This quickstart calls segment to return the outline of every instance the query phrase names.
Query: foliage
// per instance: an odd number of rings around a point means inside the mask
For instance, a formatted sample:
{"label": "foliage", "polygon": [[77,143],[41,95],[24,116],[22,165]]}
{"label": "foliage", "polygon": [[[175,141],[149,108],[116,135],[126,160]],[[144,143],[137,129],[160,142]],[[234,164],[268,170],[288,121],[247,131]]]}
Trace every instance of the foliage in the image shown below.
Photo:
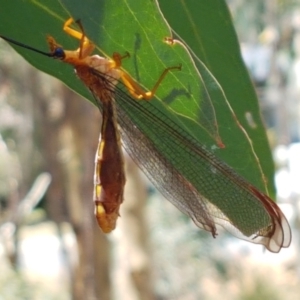
{"label": "foliage", "polygon": [[[87,35],[99,46],[98,51],[110,55],[115,51],[122,53],[128,51],[132,57],[124,62],[124,68],[146,87],[151,87],[160,73],[165,67],[183,64],[182,72],[175,72],[168,77],[158,92],[158,97],[164,105],[159,108],[166,110],[169,115],[176,116],[181,125],[209,149],[213,149],[214,153],[261,190],[265,190],[265,181],[266,177],[269,190],[274,196],[273,173],[273,165],[264,130],[261,122],[257,101],[250,81],[240,57],[239,48],[228,11],[223,1],[215,0],[209,2],[197,1],[185,1],[181,8],[179,1],[173,1],[170,10],[162,0],[158,2],[171,25],[187,42],[196,56],[186,51],[185,47],[176,44],[172,47],[164,42],[164,38],[172,36],[170,29],[157,8],[155,2],[135,1],[119,1],[117,6],[114,1],[91,1],[82,8],[81,1],[25,1],[6,2],[0,13],[1,20],[0,33],[45,51],[45,34],[51,34],[67,49],[74,49],[79,43],[62,32],[62,23],[71,16],[82,21]],[[91,96],[81,83],[74,79],[71,68],[23,49],[15,49],[35,66],[60,79],[83,96],[93,101]],[[225,149],[219,149],[215,146],[222,139]],[[242,124],[249,137],[245,136],[238,123]],[[247,118],[249,114],[253,122],[250,124]],[[123,25],[116,27],[116,20]],[[233,107],[234,117],[228,103]],[[175,98],[171,96],[174,91],[177,93]],[[260,159],[258,164],[255,154]],[[176,22],[179,18],[184,21]]]}

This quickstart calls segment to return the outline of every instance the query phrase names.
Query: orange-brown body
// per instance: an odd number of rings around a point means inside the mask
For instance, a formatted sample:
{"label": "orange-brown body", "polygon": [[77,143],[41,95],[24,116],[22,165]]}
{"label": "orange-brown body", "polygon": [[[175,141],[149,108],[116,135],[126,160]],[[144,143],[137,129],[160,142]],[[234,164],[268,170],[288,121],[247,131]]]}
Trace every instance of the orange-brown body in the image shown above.
{"label": "orange-brown body", "polygon": [[[71,19],[64,24],[64,30],[76,38],[80,39],[80,47],[74,51],[70,51],[64,50],[60,60],[73,65],[78,76],[94,95],[102,110],[102,114],[103,118],[100,137],[95,159],[94,188],[95,215],[99,226],[103,232],[108,233],[115,229],[117,220],[119,216],[119,208],[123,200],[123,196],[125,181],[124,162],[119,131],[117,121],[114,98],[114,86],[116,85],[123,73],[119,68],[122,57],[115,53],[115,60],[111,60],[95,55],[91,56],[94,46],[83,34],[68,27],[74,21]],[[52,37],[48,37],[48,41],[52,54],[61,49]]]}
{"label": "orange-brown body", "polygon": [[99,141],[98,150],[95,157],[94,190],[95,213],[97,221],[103,232],[107,233],[115,228],[117,219],[119,215],[119,208],[123,200],[123,196],[125,181],[124,165],[123,156],[118,128],[117,127],[114,104],[112,99],[112,101],[103,102],[103,120],[101,132],[101,137]]}
{"label": "orange-brown body", "polygon": [[[95,55],[85,58],[85,64],[76,65],[75,69],[78,76],[92,92],[95,96],[102,104],[102,122],[101,133],[95,159],[94,186],[95,215],[99,226],[104,233],[108,233],[115,229],[117,220],[119,216],[119,208],[123,200],[123,195],[125,182],[124,163],[123,155],[121,147],[121,142],[117,122],[113,91],[111,91],[111,87],[117,83],[118,70],[114,69],[108,69],[109,61],[99,56]],[[95,74],[90,70],[97,70],[103,77]]]}

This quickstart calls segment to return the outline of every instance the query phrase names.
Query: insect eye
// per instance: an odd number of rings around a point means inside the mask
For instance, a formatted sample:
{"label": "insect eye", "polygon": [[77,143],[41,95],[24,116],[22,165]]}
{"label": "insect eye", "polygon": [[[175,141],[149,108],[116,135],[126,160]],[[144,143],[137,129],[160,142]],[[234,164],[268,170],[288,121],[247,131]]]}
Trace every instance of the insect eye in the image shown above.
{"label": "insect eye", "polygon": [[53,53],[53,57],[57,59],[64,59],[65,57],[65,53],[63,49],[64,48],[56,48]]}

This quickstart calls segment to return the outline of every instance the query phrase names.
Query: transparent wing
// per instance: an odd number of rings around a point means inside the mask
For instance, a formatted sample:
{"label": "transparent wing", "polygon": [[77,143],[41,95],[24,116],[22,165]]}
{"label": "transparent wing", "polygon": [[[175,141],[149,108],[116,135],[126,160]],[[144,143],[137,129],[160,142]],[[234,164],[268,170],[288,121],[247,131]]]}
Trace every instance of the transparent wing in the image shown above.
{"label": "transparent wing", "polygon": [[283,247],[288,247],[291,239],[291,234],[288,222],[277,205],[267,196],[260,192],[241,177],[231,168],[206,149],[176,122],[169,110],[162,111],[161,101],[155,99],[148,101],[137,101],[130,96],[123,85],[111,86],[111,90],[115,92],[115,97],[117,105],[117,112],[124,148],[160,192],[181,211],[191,217],[197,226],[211,232],[216,237],[216,224],[220,225],[236,236],[251,242],[262,244],[272,252],[277,252]]}

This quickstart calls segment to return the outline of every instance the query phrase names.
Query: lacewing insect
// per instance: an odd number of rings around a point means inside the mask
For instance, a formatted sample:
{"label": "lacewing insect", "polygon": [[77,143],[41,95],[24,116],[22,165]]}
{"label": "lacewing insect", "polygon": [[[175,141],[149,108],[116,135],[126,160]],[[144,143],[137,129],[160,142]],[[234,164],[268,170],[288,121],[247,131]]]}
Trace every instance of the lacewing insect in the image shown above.
{"label": "lacewing insect", "polygon": [[11,43],[72,65],[78,76],[92,93],[103,116],[100,138],[95,160],[94,189],[95,215],[101,229],[106,233],[114,230],[119,214],[119,208],[123,200],[123,193],[125,182],[124,166],[121,145],[121,137],[124,148],[163,195],[184,213],[191,217],[197,226],[211,232],[214,238],[217,234],[216,224],[220,225],[241,239],[264,245],[270,251],[279,252],[282,247],[289,247],[291,240],[291,232],[288,222],[278,206],[269,197],[258,190],[239,175],[234,170],[211,153],[167,115],[150,103],[159,86],[170,71],[180,70],[181,66],[170,67],[164,70],[151,91],[146,91],[127,73],[121,69],[122,60],[129,57],[128,53],[123,56],[116,52],[110,59],[91,54],[96,46],[86,37],[81,22],[77,21],[80,31],[71,28],[74,19],[67,19],[63,28],[65,32],[80,41],[79,48],[74,51],[65,50],[51,37],[47,38],[50,49],[50,53],[36,49],[0,35],[5,40]]}

